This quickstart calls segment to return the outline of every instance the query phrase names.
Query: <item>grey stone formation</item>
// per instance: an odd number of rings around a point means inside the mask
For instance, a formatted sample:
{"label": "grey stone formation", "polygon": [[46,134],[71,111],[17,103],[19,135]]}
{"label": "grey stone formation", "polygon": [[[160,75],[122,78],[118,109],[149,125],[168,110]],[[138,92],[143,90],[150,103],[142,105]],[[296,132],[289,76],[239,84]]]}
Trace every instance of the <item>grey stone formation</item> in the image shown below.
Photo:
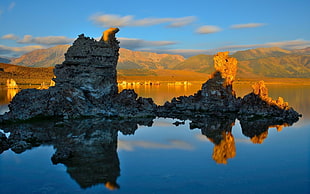
{"label": "grey stone formation", "polygon": [[117,74],[116,69],[119,53],[119,47],[115,38],[114,42],[114,46],[103,41],[97,41],[81,34],[69,49],[65,55],[65,61],[61,64],[55,66],[54,73],[56,77],[53,79],[58,87],[73,87],[81,90],[95,100],[107,95],[116,95],[118,91],[117,84]]}
{"label": "grey stone formation", "polygon": [[242,98],[241,104],[240,108],[238,112],[238,119],[241,120],[257,119],[266,118],[270,118],[275,121],[284,121],[290,124],[297,121],[302,115],[297,112],[285,102],[283,98],[279,97],[275,100],[268,96],[268,90],[263,81],[259,81],[252,85],[253,91]]}
{"label": "grey stone formation", "polygon": [[232,85],[236,76],[237,68],[237,61],[235,58],[228,56],[228,52],[220,52],[214,56],[214,66],[216,70],[213,74],[211,78],[204,83],[199,91],[193,95],[174,98],[162,106],[156,106],[151,98],[141,98],[132,90],[123,90],[119,94],[117,84],[117,75],[116,68],[119,55],[119,43],[114,35],[120,30],[117,28],[110,28],[104,32],[102,37],[99,41],[86,37],[82,34],[76,39],[65,55],[65,60],[62,64],[56,65],[54,72],[56,77],[53,79],[56,85],[46,90],[27,89],[20,92],[14,97],[9,107],[10,111],[4,115],[0,117],[0,122],[24,120],[43,117],[58,117],[65,119],[84,117],[136,117],[159,116],[165,117],[188,118],[199,117],[202,115],[213,115],[222,117],[228,114],[234,114],[240,119],[250,119],[260,117],[274,117],[284,121],[293,122],[297,121],[300,116],[294,109],[290,108],[286,102],[281,97],[277,100],[272,100],[268,95],[268,91],[262,81],[253,86],[253,92],[242,99],[236,97]]}
{"label": "grey stone formation", "polygon": [[202,114],[213,114],[219,116],[225,114],[239,111],[241,99],[237,99],[235,93],[232,88],[232,85],[236,74],[237,68],[237,60],[234,58],[228,56],[228,52],[220,52],[214,56],[214,65],[216,69],[211,78],[203,84],[201,89],[196,94],[189,96],[182,96],[172,99],[171,102],[167,102],[162,106],[158,108],[159,115],[163,116],[172,115],[178,117],[181,115],[187,115],[191,117],[198,116]]}
{"label": "grey stone formation", "polygon": [[88,116],[123,117],[137,117],[154,116],[156,107],[152,99],[142,98],[138,98],[137,94],[133,91],[128,90],[118,93],[116,68],[119,54],[119,43],[115,37],[115,33],[118,32],[118,28],[111,28],[103,33],[103,38],[99,41],[86,37],[82,34],[76,39],[65,55],[65,60],[62,64],[56,65],[54,72],[56,77],[53,79],[56,85],[46,90],[28,89],[23,90],[16,95],[9,106],[10,111],[4,115],[0,117],[0,122],[24,120],[43,117],[58,117],[66,119]]}
{"label": "grey stone formation", "polygon": [[198,116],[202,114],[213,114],[219,116],[229,113],[238,111],[240,103],[240,99],[237,99],[231,85],[225,85],[225,79],[222,77],[220,72],[215,72],[212,78],[210,79],[202,85],[202,89],[193,95],[187,96],[182,96],[172,99],[171,102],[167,102],[162,106],[158,108],[158,114],[162,116],[174,115],[174,116],[179,118],[180,116],[185,115],[192,117],[196,115]]}
{"label": "grey stone formation", "polygon": [[173,117],[183,119],[193,119],[201,117],[204,115],[213,115],[219,117],[225,117],[228,115],[232,114],[234,118],[238,118],[240,120],[250,119],[271,118],[276,121],[282,121],[291,124],[297,121],[302,116],[291,107],[290,108],[281,96],[276,100],[274,100],[268,96],[268,90],[265,86],[263,81],[258,82],[253,85],[253,92],[241,98],[236,98],[235,92],[232,85],[236,76],[237,68],[237,59],[228,56],[228,52],[220,52],[214,56],[214,65],[216,70],[213,74],[211,78],[204,83],[199,91],[193,95],[174,98],[169,102],[166,102],[163,106],[159,106],[157,110],[159,116],[168,117]]}

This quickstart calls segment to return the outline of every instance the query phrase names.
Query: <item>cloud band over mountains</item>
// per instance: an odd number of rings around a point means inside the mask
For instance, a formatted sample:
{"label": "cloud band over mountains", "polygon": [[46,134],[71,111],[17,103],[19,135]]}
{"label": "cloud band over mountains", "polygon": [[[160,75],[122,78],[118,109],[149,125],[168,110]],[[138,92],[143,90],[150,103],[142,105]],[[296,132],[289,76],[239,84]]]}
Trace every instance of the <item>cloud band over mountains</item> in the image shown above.
{"label": "cloud band over mountains", "polygon": [[1,37],[1,39],[14,40],[18,43],[23,44],[31,44],[50,45],[55,45],[72,43],[74,40],[75,39],[64,37],[66,36],[54,36],[38,37],[34,37],[31,35],[24,35],[24,37],[22,39],[17,36],[13,34],[6,34]]}
{"label": "cloud band over mountains", "polygon": [[95,24],[104,27],[116,27],[137,26],[149,26],[161,24],[168,24],[165,26],[170,27],[182,27],[190,24],[196,20],[196,17],[192,16],[183,17],[177,18],[153,18],[135,19],[134,16],[130,15],[123,16],[112,14],[96,14],[92,16],[91,15],[90,20]]}
{"label": "cloud band over mountains", "polygon": [[233,29],[250,28],[254,28],[259,27],[266,25],[267,24],[261,23],[247,23],[245,24],[239,24],[231,25],[230,28]]}

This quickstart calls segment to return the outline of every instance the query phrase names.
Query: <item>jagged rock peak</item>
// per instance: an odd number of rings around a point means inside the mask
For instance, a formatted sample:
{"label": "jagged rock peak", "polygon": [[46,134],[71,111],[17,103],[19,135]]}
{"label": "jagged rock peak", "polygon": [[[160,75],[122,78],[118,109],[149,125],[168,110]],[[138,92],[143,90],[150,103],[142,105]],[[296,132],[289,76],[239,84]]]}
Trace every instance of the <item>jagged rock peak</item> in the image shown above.
{"label": "jagged rock peak", "polygon": [[283,98],[279,96],[277,100],[273,100],[272,98],[268,96],[268,89],[265,85],[264,81],[262,80],[258,82],[257,82],[252,85],[253,91],[254,94],[259,96],[262,100],[265,100],[268,104],[277,106],[278,107],[281,109],[285,110],[289,109],[289,107],[288,102],[285,102]]}
{"label": "jagged rock peak", "polygon": [[[116,34],[119,30],[110,31],[112,30],[110,29],[107,30],[103,32],[104,36],[98,41],[94,39],[89,37],[85,37],[84,34],[79,35],[77,39],[76,39],[71,47],[70,47],[65,55],[65,61],[68,63],[77,63],[81,64],[90,63],[104,63],[107,61],[104,61],[104,57],[108,57],[115,56],[115,53],[118,53],[119,47],[119,42],[115,37],[115,32]],[[105,35],[105,39],[103,38]]]}
{"label": "jagged rock peak", "polygon": [[109,94],[117,94],[118,91],[117,86],[117,74],[116,69],[119,53],[119,43],[115,37],[115,33],[119,31],[118,28],[112,28],[107,30],[103,33],[106,38],[102,38],[98,41],[92,38],[86,37],[82,34],[76,39],[65,55],[65,61],[61,64],[56,66],[54,70],[56,86],[60,86],[69,85],[83,90],[96,98]]}
{"label": "jagged rock peak", "polygon": [[226,85],[232,85],[232,84],[235,79],[235,78],[237,71],[237,63],[238,63],[236,58],[230,57],[228,56],[229,52],[227,51],[225,52],[219,52],[215,55],[214,56],[213,61],[214,59],[214,66],[216,70],[217,71],[221,72],[222,77],[226,80],[225,81]]}

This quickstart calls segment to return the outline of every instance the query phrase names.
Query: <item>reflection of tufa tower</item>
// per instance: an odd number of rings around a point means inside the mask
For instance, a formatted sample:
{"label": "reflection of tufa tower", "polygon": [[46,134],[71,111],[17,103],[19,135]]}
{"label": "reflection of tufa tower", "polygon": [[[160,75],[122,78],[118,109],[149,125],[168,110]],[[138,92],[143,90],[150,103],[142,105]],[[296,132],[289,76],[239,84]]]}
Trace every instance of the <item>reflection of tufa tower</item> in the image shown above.
{"label": "reflection of tufa tower", "polygon": [[55,67],[54,71],[56,78],[52,79],[56,82],[56,86],[60,86],[62,87],[69,86],[80,89],[82,90],[93,98],[97,99],[105,95],[117,94],[118,90],[117,85],[117,76],[116,67],[118,59],[119,43],[115,37],[115,33],[119,32],[118,28],[111,28],[104,32],[100,41],[96,41],[95,39],[87,37],[82,34],[76,39],[65,55],[65,61],[61,64]]}

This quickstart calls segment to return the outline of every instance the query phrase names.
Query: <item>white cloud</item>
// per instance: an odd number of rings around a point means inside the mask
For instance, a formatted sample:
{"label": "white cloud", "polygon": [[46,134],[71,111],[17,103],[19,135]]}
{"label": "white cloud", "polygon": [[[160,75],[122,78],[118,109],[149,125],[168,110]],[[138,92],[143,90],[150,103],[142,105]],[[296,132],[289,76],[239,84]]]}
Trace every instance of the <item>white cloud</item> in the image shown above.
{"label": "white cloud", "polygon": [[215,33],[221,31],[221,28],[220,28],[216,26],[208,25],[204,25],[206,26],[202,26],[197,29],[196,28],[196,33],[202,34],[206,34]]}
{"label": "white cloud", "polygon": [[4,35],[0,38],[3,39],[14,40],[18,40],[19,38],[19,37],[13,34],[7,34],[5,35]]}
{"label": "white cloud", "polygon": [[123,16],[111,14],[105,14],[101,15],[97,14],[90,17],[91,22],[92,21],[99,26],[108,27],[114,27],[135,26],[150,26],[164,23],[168,23],[167,27],[181,27],[189,24],[196,20],[196,17],[192,16],[177,18],[149,18],[139,19],[137,20],[133,18],[135,17],[131,15]]}
{"label": "white cloud", "polygon": [[185,57],[185,58],[193,56],[200,54],[213,54],[213,52],[211,52],[211,49],[139,49],[139,51],[152,52],[154,52],[160,54],[170,54],[181,55]]}
{"label": "white cloud", "polygon": [[16,3],[15,2],[11,2],[8,8],[9,12],[10,11],[16,6]]}
{"label": "white cloud", "polygon": [[10,47],[2,45],[0,45],[0,54],[3,55],[12,57],[12,56],[14,57],[19,56],[26,53],[30,52],[34,50],[46,48],[40,45],[35,45],[20,47]]}
{"label": "white cloud", "polygon": [[266,25],[267,24],[261,23],[249,23],[245,24],[236,24],[229,27],[233,29],[248,28],[254,28]]}
{"label": "white cloud", "polygon": [[218,48],[218,49],[223,50],[225,49],[230,50],[235,50],[248,49],[262,47],[278,47],[286,49],[304,48],[310,46],[310,41],[299,39],[297,40],[284,41],[274,42],[269,42],[260,44],[242,45],[230,45]]}
{"label": "white cloud", "polygon": [[18,40],[17,43],[30,44],[36,44],[49,45],[66,44],[71,43],[75,40],[74,39],[68,38],[64,36],[55,36],[37,37],[33,37],[30,35],[25,35],[23,38],[23,39]]}
{"label": "white cloud", "polygon": [[229,45],[221,47],[210,49],[158,49],[139,49],[139,50],[143,51],[159,53],[160,54],[164,53],[171,54],[176,54],[184,56],[186,58],[197,55],[202,54],[212,55],[217,53],[218,52],[229,51],[232,53],[241,50],[257,48],[262,47],[279,47],[285,49],[301,49],[306,47],[310,47],[310,41],[304,40],[291,40],[289,41],[269,42],[260,44],[240,45]]}
{"label": "white cloud", "polygon": [[176,42],[170,41],[149,41],[140,39],[122,38],[118,38],[118,39],[120,42],[120,46],[123,48],[134,50],[142,48],[154,47],[158,47],[170,45],[176,44]]}

